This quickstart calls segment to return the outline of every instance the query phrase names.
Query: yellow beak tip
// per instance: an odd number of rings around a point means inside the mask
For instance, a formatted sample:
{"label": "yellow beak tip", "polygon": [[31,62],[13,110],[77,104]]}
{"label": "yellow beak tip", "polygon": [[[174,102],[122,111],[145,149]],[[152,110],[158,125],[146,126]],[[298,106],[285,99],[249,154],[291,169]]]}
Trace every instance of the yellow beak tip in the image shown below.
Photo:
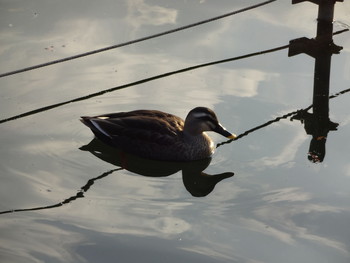
{"label": "yellow beak tip", "polygon": [[227,138],[231,139],[235,139],[238,137],[234,134],[229,135],[231,136],[227,136]]}

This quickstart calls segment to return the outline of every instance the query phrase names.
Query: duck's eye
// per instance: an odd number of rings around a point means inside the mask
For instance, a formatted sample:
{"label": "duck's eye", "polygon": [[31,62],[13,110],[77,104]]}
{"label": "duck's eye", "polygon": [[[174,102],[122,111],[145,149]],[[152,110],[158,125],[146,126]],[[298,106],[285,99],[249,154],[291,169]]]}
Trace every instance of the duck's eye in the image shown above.
{"label": "duck's eye", "polygon": [[214,123],[210,120],[208,120],[205,122],[208,127],[212,130],[213,130],[217,127],[216,123]]}
{"label": "duck's eye", "polygon": [[211,130],[215,130],[217,127],[218,122],[216,118],[216,117],[211,114],[203,112],[196,112],[198,113],[194,113],[194,115],[193,115],[196,119],[201,121],[203,123],[201,124],[207,127],[204,129]]}

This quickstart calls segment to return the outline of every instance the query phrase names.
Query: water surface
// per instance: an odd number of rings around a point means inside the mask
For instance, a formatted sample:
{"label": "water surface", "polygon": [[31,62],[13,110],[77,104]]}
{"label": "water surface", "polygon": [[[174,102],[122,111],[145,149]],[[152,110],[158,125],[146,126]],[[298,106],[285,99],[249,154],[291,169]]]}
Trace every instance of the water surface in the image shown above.
{"label": "water surface", "polygon": [[[189,172],[187,165],[170,166],[153,163],[122,170],[110,155],[97,156],[84,147],[93,139],[92,132],[79,122],[79,116],[146,108],[170,112],[184,118],[189,110],[198,105],[214,109],[223,125],[230,131],[240,134],[273,119],[309,106],[313,97],[314,59],[304,54],[288,58],[288,49],[276,52],[195,70],[107,93],[1,124],[0,210],[7,212],[0,215],[0,257],[2,262],[134,262],[141,260],[145,262],[329,262],[344,263],[350,260],[350,234],[348,223],[350,219],[349,110],[349,92],[330,99],[330,119],[340,124],[337,131],[328,133],[325,160],[315,165],[306,158],[311,139],[298,120],[282,119],[237,140],[220,146],[212,158]],[[181,32],[87,57],[0,79],[1,119],[69,100],[156,75],[203,63],[242,55],[286,45],[294,38],[316,36],[317,6],[308,2],[292,6],[290,1],[277,1],[272,4]],[[0,72],[5,72],[139,38],[219,15],[257,3],[253,1],[147,1],[139,0],[117,1],[18,1],[0,2]],[[340,54],[332,57],[330,95],[349,89],[350,53],[349,32],[334,36],[334,42],[344,48]],[[202,174],[213,175],[228,174],[210,191],[191,190],[191,178]],[[336,4],[334,31],[350,28],[350,4],[346,1]],[[226,140],[218,135],[212,135],[217,144]],[[96,152],[110,153],[108,149],[100,149]]]}

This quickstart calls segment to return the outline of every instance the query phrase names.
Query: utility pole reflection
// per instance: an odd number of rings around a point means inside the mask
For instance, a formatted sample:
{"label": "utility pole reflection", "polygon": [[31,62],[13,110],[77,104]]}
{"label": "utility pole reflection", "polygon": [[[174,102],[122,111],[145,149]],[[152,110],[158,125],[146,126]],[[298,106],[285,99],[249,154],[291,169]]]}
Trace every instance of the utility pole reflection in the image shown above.
{"label": "utility pole reflection", "polygon": [[[336,2],[343,2],[343,0],[311,0],[309,1],[319,5],[317,23],[317,35],[315,39],[301,38],[290,41],[289,53],[288,56],[293,56],[302,53],[309,55],[315,59],[314,77],[313,100],[312,108],[313,113],[303,111],[294,116],[292,119],[300,120],[304,125],[306,133],[312,135],[312,139],[310,143],[308,158],[311,162],[323,162],[326,151],[326,143],[328,132],[333,131],[337,129],[338,124],[331,121],[329,117],[329,88],[330,80],[331,58],[333,54],[339,54],[342,47],[338,46],[333,43],[333,28],[334,6]],[[306,0],[292,0],[292,4],[297,4]]]}

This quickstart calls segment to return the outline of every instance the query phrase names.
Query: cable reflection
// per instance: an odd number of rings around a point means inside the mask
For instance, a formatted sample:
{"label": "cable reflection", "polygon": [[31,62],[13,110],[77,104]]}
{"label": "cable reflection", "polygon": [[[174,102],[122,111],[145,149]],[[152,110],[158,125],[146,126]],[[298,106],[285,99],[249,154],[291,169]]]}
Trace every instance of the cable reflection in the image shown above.
{"label": "cable reflection", "polygon": [[70,203],[80,198],[84,198],[84,193],[88,191],[90,188],[95,182],[96,181],[108,176],[114,172],[117,171],[122,170],[124,169],[120,168],[118,169],[114,169],[104,173],[101,175],[92,179],[88,180],[86,184],[80,188],[80,190],[74,195],[65,199],[61,202],[52,205],[46,206],[42,206],[29,208],[19,209],[15,209],[3,211],[0,211],[0,214],[5,214],[19,212],[31,211],[44,210],[48,209],[57,208],[69,203]]}

